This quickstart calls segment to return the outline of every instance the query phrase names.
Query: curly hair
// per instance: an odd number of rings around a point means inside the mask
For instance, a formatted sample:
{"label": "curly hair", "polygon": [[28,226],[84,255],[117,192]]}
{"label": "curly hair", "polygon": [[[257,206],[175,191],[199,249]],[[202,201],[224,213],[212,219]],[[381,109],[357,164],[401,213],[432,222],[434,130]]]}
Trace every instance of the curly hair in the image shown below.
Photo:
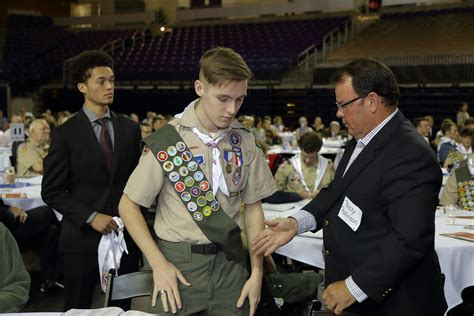
{"label": "curly hair", "polygon": [[70,67],[70,77],[72,84],[76,85],[79,83],[85,83],[90,76],[92,68],[101,67],[108,67],[114,70],[114,63],[112,57],[108,54],[102,51],[98,50],[89,50],[82,53],[76,56],[71,60]]}

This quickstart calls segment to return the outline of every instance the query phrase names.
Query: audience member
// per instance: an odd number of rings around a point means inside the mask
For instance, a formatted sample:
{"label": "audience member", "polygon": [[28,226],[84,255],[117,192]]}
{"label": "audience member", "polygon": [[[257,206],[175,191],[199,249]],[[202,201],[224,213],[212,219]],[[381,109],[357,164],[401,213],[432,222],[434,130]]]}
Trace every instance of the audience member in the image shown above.
{"label": "audience member", "polygon": [[281,116],[275,116],[273,119],[273,128],[278,132],[282,132],[286,130],[285,126],[283,122],[283,120]]}
{"label": "audience member", "polygon": [[[99,283],[98,248],[101,237],[118,229],[113,217],[118,215],[118,203],[127,180],[137,163],[140,155],[140,142],[141,138],[139,126],[128,118],[110,110],[114,95],[114,67],[112,57],[101,51],[86,51],[72,59],[70,66],[71,79],[84,98],[84,105],[75,116],[52,132],[50,150],[44,161],[44,173],[42,185],[42,197],[46,204],[63,214],[59,251],[63,253],[64,263],[65,310],[76,308],[86,309],[91,307],[95,287]],[[128,255],[124,253],[121,258],[119,274],[137,271],[139,255],[138,249],[125,230]],[[113,303],[125,309],[130,309],[130,299]]]}
{"label": "audience member", "polygon": [[28,300],[29,296],[30,282],[30,278],[25,268],[22,258],[15,240],[7,228],[0,222],[0,308],[0,312],[7,313],[19,312]]}
{"label": "audience member", "polygon": [[313,123],[312,127],[314,131],[319,133],[320,137],[321,136],[323,131],[324,131],[325,125],[323,122],[321,117],[320,116],[316,116],[314,119],[314,123]]}
{"label": "audience member", "polygon": [[428,120],[424,117],[419,117],[414,119],[413,124],[416,129],[420,135],[424,138],[427,143],[430,144],[430,138],[429,140],[430,130],[430,126]]}
{"label": "audience member", "polygon": [[163,115],[159,114],[155,116],[154,116],[151,121],[151,124],[153,131],[156,131],[163,127],[166,123],[165,117]]}
{"label": "audience member", "polygon": [[466,119],[469,119],[470,117],[468,110],[468,103],[466,102],[461,102],[459,106],[456,118],[457,125],[460,127],[464,127]]}
{"label": "audience member", "polygon": [[298,193],[303,199],[311,199],[315,197],[321,189],[325,187],[333,180],[334,174],[334,168],[331,161],[320,155],[318,153],[322,146],[322,141],[316,132],[308,132],[302,136],[298,143],[301,150],[301,153],[294,156],[280,165],[275,175],[275,182],[279,191],[294,192]]}
{"label": "audience member", "polygon": [[138,115],[135,113],[131,113],[129,116],[131,120],[137,123],[141,123],[140,122]]}
{"label": "audience member", "polygon": [[48,153],[50,137],[50,127],[46,120],[42,119],[36,119],[31,124],[29,128],[29,138],[18,147],[17,156],[17,172],[18,176],[35,176],[43,174],[43,159]]}
{"label": "audience member", "polygon": [[470,211],[474,211],[474,154],[471,153],[468,158],[461,163],[450,175],[447,180],[442,193],[440,201],[440,204],[444,206],[455,205],[462,209]]}
{"label": "audience member", "polygon": [[452,166],[453,168],[457,168],[460,164],[463,161],[473,152],[472,149],[474,138],[474,131],[465,128],[461,131],[460,136],[461,142],[456,146],[456,150],[449,153],[444,163],[443,167],[448,169]]}
{"label": "audience member", "polygon": [[440,142],[438,146],[438,158],[442,167],[449,153],[456,150],[456,144],[457,146],[456,140],[458,139],[459,135],[457,126],[451,121],[447,121],[441,126],[441,130],[444,136],[442,136]]}
{"label": "audience member", "polygon": [[254,126],[251,130],[255,137],[257,141],[261,144],[265,144],[266,138],[265,134],[265,130],[263,127],[263,121],[261,117],[259,117],[256,119],[255,128]]}
{"label": "audience member", "polygon": [[468,130],[474,131],[474,118],[470,118],[465,120],[465,128],[470,129]]}
{"label": "audience member", "polygon": [[140,123],[141,135],[142,139],[143,139],[150,135],[153,131],[151,126],[145,123]]}
{"label": "audience member", "polygon": [[296,140],[299,140],[301,137],[302,136],[307,133],[312,131],[314,130],[310,127],[308,127],[307,117],[300,117],[298,121],[299,122],[299,126],[296,130],[295,135],[296,133]]}

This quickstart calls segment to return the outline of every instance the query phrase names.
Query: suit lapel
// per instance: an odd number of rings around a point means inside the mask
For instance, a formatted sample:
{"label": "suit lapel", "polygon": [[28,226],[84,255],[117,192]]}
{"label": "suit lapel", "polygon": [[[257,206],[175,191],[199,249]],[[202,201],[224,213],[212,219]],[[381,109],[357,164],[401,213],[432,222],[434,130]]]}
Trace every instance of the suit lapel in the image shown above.
{"label": "suit lapel", "polygon": [[341,180],[343,174],[351,155],[355,148],[356,144],[355,138],[354,140],[353,138],[345,149],[343,156],[340,161],[335,174],[334,179],[337,181]]}
{"label": "suit lapel", "polygon": [[349,159],[355,147],[356,142],[354,142],[348,151],[348,154],[343,157],[336,173],[335,178],[335,182],[331,192],[334,192],[332,201],[330,203],[331,205],[337,201],[341,195],[345,194],[347,188],[354,180],[376,157],[378,151],[382,149],[392,135],[404,119],[403,114],[399,111],[377,134],[363,150],[349,168],[343,178],[343,174]]}

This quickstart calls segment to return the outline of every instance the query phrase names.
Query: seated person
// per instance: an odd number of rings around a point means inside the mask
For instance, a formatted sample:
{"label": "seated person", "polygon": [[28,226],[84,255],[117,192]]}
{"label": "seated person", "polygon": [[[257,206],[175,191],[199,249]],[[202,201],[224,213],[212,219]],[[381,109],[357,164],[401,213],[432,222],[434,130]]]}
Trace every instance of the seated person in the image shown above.
{"label": "seated person", "polygon": [[441,129],[443,135],[440,140],[438,147],[438,158],[441,166],[444,166],[445,161],[449,153],[456,150],[456,145],[457,145],[456,141],[459,135],[457,126],[453,122],[448,120],[442,124]]}
{"label": "seated person", "polygon": [[33,120],[29,128],[29,138],[18,147],[17,156],[18,176],[37,176],[43,174],[43,160],[47,153],[49,148],[50,134],[50,125],[43,119]]}
{"label": "seated person", "polygon": [[313,131],[314,130],[310,127],[308,127],[308,123],[306,117],[300,117],[298,121],[299,122],[299,126],[296,130],[295,132],[296,134],[296,140],[299,140],[303,134],[304,135],[306,133]]}
{"label": "seated person", "polygon": [[145,123],[140,123],[141,136],[143,140],[144,139],[148,136],[153,132],[152,128],[149,124]]}
{"label": "seated person", "polygon": [[27,212],[20,208],[13,206],[7,206],[0,199],[0,220],[10,231],[14,237],[20,248],[27,247],[32,247],[39,256],[40,260],[42,284],[40,289],[43,293],[48,291],[54,286],[60,270],[57,264],[58,260],[58,256],[57,249],[59,237],[59,224],[52,210],[48,206],[43,206],[32,209]]}
{"label": "seated person", "polygon": [[298,143],[301,150],[301,153],[294,156],[279,167],[275,175],[275,179],[278,191],[295,192],[305,199],[311,199],[315,197],[321,189],[329,184],[334,179],[334,170],[332,162],[319,154],[318,153],[322,146],[322,141],[316,132],[310,132],[303,135]]}
{"label": "seated person", "polygon": [[474,131],[465,128],[461,131],[460,136],[461,142],[457,146],[455,151],[449,152],[447,157],[444,163],[443,167],[448,169],[451,167],[457,168],[463,160],[467,159],[468,155],[472,153],[472,145],[474,141]]}
{"label": "seated person", "polygon": [[28,301],[30,284],[30,278],[25,268],[22,258],[15,240],[7,228],[0,221],[0,307],[0,312],[18,312],[24,304]]}
{"label": "seated person", "polygon": [[444,206],[453,205],[458,205],[458,207],[465,210],[474,211],[474,194],[471,193],[474,192],[474,154],[471,153],[466,161],[465,159],[457,169],[452,173],[448,178],[443,190],[440,201],[440,204]]}
{"label": "seated person", "polygon": [[266,141],[265,142],[267,146],[280,145],[282,144],[282,141],[281,137],[279,137],[273,129],[266,129],[265,132]]}

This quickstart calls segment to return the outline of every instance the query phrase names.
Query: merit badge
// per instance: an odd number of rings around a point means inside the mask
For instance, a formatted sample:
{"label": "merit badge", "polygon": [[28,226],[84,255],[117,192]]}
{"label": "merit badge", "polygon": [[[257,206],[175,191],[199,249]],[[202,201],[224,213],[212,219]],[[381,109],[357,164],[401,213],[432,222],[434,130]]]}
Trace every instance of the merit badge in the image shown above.
{"label": "merit badge", "polygon": [[194,175],[194,179],[197,181],[199,181],[203,180],[204,176],[203,172],[201,171],[196,171]]}
{"label": "merit badge", "polygon": [[187,202],[191,200],[191,194],[188,192],[182,192],[181,195],[181,199],[185,202]]}
{"label": "merit badge", "polygon": [[169,173],[169,180],[172,182],[177,182],[179,180],[180,176],[177,172],[173,171]]}
{"label": "merit badge", "polygon": [[183,166],[179,168],[179,173],[182,177],[186,177],[189,173],[189,171],[187,167]]}
{"label": "merit badge", "polygon": [[188,176],[184,179],[184,182],[187,187],[191,187],[193,186],[195,182],[193,178],[194,177]]}
{"label": "merit badge", "polygon": [[197,199],[197,205],[200,205],[198,206],[203,207],[205,204],[206,206],[207,201],[206,200],[203,196],[199,196]]}
{"label": "merit badge", "polygon": [[163,164],[163,169],[167,172],[171,172],[169,171],[173,170],[174,166],[172,162],[168,161],[165,161]]}
{"label": "merit badge", "polygon": [[183,152],[185,150],[186,146],[184,142],[180,141],[176,143],[176,148],[179,152]]}
{"label": "merit badge", "polygon": [[184,161],[188,162],[189,161],[192,159],[192,153],[190,151],[186,151],[182,153],[181,156],[183,160]]}
{"label": "merit badge", "polygon": [[187,207],[188,211],[193,212],[197,210],[197,206],[195,202],[191,201],[187,203]]}
{"label": "merit badge", "polygon": [[205,216],[210,216],[212,214],[212,210],[210,206],[205,206],[202,211],[202,212],[204,215]]}
{"label": "merit badge", "polygon": [[192,196],[194,197],[198,197],[201,192],[200,188],[196,186],[195,186],[193,187],[192,187],[190,191]]}
{"label": "merit badge", "polygon": [[182,164],[182,160],[181,157],[177,156],[173,158],[173,161],[174,165],[179,166],[183,165]]}
{"label": "merit badge", "polygon": [[227,174],[230,174],[232,170],[232,168],[230,164],[226,164],[226,168],[225,169]]}
{"label": "merit badge", "polygon": [[203,181],[199,183],[199,186],[202,191],[207,191],[209,188],[209,182],[207,181]]}
{"label": "merit badge", "polygon": [[214,200],[216,201],[212,201],[211,204],[211,208],[214,212],[219,210],[220,206],[218,201]]}
{"label": "merit badge", "polygon": [[199,165],[201,165],[205,164],[205,159],[203,155],[196,155],[195,154],[194,159]]}
{"label": "merit badge", "polygon": [[199,222],[202,221],[203,217],[202,213],[201,213],[198,211],[197,211],[193,213],[193,216],[194,220]]}
{"label": "merit badge", "polygon": [[210,191],[206,193],[206,198],[209,202],[210,201],[214,200],[214,195],[212,191]]}
{"label": "merit badge", "polygon": [[168,154],[164,151],[159,151],[157,155],[157,159],[161,162],[162,162],[168,159]]}
{"label": "merit badge", "polygon": [[176,191],[181,193],[182,192],[185,190],[185,184],[182,182],[180,181],[176,183],[175,186],[174,185]]}
{"label": "merit badge", "polygon": [[198,163],[195,161],[190,161],[188,164],[188,169],[191,171],[196,171],[198,167]]}
{"label": "merit badge", "polygon": [[238,167],[232,176],[232,181],[235,186],[238,186],[240,184],[241,178],[241,167]]}
{"label": "merit badge", "polygon": [[167,153],[171,156],[175,156],[177,153],[176,147],[172,146],[169,146],[167,149]]}
{"label": "merit badge", "polygon": [[229,142],[230,142],[232,146],[240,146],[241,142],[241,137],[239,133],[235,131],[231,131],[229,135]]}

